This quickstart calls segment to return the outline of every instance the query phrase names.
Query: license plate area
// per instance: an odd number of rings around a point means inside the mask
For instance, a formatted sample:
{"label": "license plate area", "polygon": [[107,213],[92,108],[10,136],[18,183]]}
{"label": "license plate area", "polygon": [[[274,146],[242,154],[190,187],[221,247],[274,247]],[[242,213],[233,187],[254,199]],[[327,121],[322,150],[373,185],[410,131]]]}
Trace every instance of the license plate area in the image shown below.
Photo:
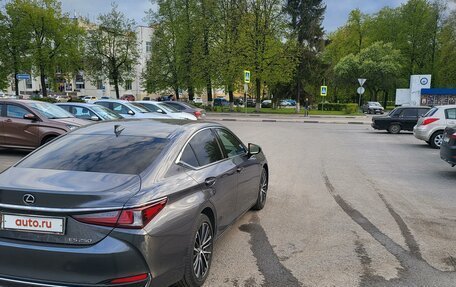
{"label": "license plate area", "polygon": [[45,234],[64,235],[65,233],[65,227],[66,219],[63,217],[39,216],[35,215],[30,215],[7,213],[0,213],[0,230],[6,230],[22,232],[39,233]]}

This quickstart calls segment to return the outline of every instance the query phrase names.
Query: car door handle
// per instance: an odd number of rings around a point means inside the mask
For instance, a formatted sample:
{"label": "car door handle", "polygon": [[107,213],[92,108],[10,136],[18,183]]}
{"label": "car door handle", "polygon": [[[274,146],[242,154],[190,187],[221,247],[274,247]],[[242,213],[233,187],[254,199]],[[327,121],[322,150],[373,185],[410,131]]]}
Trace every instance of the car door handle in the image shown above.
{"label": "car door handle", "polygon": [[239,168],[238,167],[236,171],[238,172],[236,173],[241,173],[244,169],[245,168],[240,167]]}
{"label": "car door handle", "polygon": [[215,185],[217,179],[214,177],[209,177],[211,178],[207,178],[205,181],[205,183],[207,187],[211,187]]}

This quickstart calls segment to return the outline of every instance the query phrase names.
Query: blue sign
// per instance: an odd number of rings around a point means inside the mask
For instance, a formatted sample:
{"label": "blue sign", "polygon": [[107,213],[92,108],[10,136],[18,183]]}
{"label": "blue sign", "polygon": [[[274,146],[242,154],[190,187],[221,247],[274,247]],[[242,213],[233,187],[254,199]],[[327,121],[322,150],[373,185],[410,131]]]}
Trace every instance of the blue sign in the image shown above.
{"label": "blue sign", "polygon": [[17,80],[29,80],[31,78],[29,74],[17,74],[16,77]]}

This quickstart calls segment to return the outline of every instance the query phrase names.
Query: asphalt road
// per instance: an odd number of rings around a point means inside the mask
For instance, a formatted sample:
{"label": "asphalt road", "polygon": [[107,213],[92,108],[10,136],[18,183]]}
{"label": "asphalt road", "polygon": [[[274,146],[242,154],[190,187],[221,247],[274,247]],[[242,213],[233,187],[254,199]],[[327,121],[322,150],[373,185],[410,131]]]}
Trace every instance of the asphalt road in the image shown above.
{"label": "asphalt road", "polygon": [[[249,212],[230,228],[216,244],[211,274],[205,286],[269,286],[456,286],[456,170],[440,160],[438,151],[417,140],[410,134],[391,135],[373,130],[367,125],[237,122],[222,122],[246,141],[261,145],[269,160],[271,174],[268,201],[265,209],[259,212]],[[21,157],[25,153],[0,151],[0,171]]]}

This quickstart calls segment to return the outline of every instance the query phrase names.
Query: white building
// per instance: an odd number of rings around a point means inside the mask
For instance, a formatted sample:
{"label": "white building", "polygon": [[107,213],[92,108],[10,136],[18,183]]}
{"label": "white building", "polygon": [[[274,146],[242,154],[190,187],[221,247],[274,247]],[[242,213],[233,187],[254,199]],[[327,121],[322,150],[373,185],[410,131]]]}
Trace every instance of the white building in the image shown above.
{"label": "white building", "polygon": [[[148,94],[142,84],[142,74],[146,67],[146,63],[150,56],[152,51],[152,42],[153,28],[142,26],[136,28],[137,39],[139,54],[138,64],[135,69],[133,81],[128,81],[119,87],[120,92],[120,96],[125,95],[134,95],[137,99],[141,99]],[[109,79],[99,81],[91,82],[86,76],[82,70],[71,82],[67,82],[61,83],[60,89],[51,93],[60,94],[65,94],[81,96],[95,96],[99,98],[106,96],[114,98],[116,97],[114,85],[109,84]],[[32,79],[28,80],[20,80],[19,85],[19,90],[21,95],[31,95],[35,92],[41,90],[40,78],[32,74]],[[7,91],[8,94],[15,94],[14,89],[14,82],[13,80]]]}

